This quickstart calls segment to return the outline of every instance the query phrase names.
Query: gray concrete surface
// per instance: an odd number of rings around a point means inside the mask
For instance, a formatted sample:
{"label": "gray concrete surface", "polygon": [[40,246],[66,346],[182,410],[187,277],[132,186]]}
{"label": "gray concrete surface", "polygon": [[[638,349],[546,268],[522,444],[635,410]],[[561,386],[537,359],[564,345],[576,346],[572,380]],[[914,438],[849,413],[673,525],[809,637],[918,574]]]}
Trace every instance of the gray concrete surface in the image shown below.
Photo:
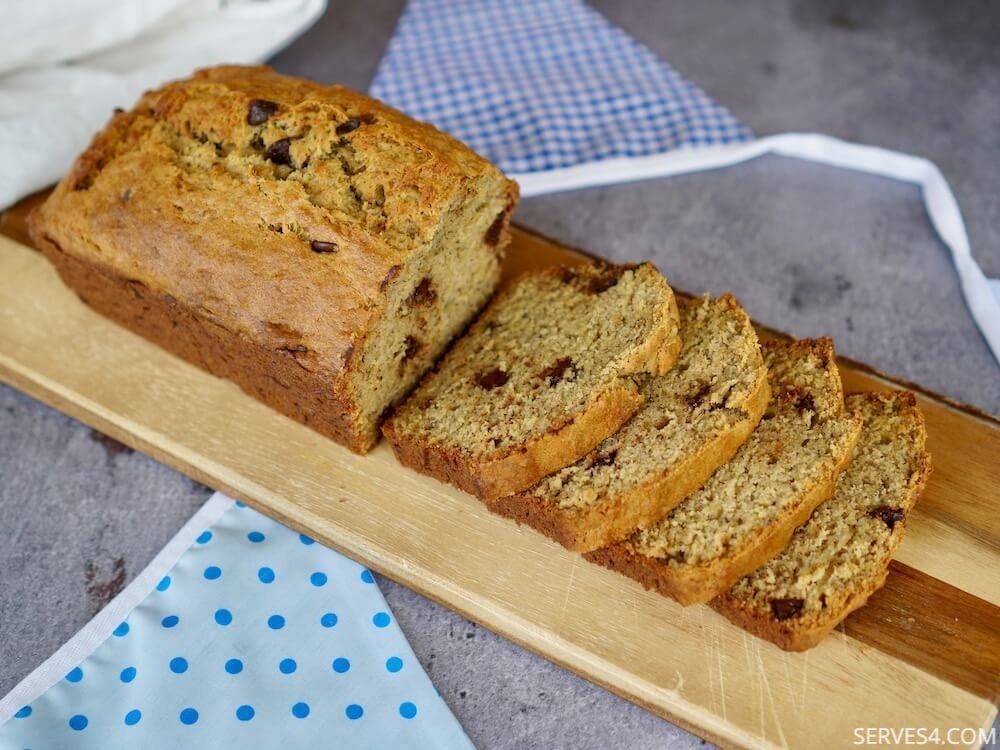
{"label": "gray concrete surface", "polygon": [[[735,291],[758,320],[798,334],[833,334],[842,352],[993,412],[1000,412],[1000,373],[964,307],[946,251],[933,237],[914,188],[775,157],[714,173],[528,199],[518,211],[518,222],[573,244],[619,259],[654,258],[677,286],[692,291]],[[1000,6],[985,3],[881,2],[813,2],[777,0],[761,3],[640,1],[618,4],[600,0],[595,5],[727,106],[759,133],[812,130],[928,156],[942,167],[962,205],[975,253],[989,275],[1000,276],[1000,172],[995,167],[1000,150],[1000,62],[996,45]],[[0,694],[4,693],[62,644],[147,564],[209,494],[205,488],[6,388],[0,386]],[[401,587],[379,580],[419,658],[472,738],[482,748],[696,747],[701,741]],[[373,72],[402,4],[333,2],[325,18],[274,61],[281,70],[364,88]]]}

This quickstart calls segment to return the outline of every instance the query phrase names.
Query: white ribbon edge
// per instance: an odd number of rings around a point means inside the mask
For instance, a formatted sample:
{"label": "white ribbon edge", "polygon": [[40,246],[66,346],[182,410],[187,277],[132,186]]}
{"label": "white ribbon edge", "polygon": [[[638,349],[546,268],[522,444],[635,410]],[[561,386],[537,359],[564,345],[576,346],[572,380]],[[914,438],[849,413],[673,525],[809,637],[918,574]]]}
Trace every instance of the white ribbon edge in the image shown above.
{"label": "white ribbon edge", "polygon": [[112,635],[115,628],[150,594],[161,580],[191,546],[202,531],[211,526],[234,505],[235,500],[216,492],[195,514],[130,584],[66,643],[14,687],[0,702],[0,727],[10,720],[17,711],[36,700],[91,654]]}
{"label": "white ribbon edge", "polygon": [[890,178],[918,185],[930,220],[940,238],[950,251],[968,307],[996,360],[1000,365],[1000,303],[983,272],[972,256],[967,233],[956,199],[939,168],[927,159],[881,148],[844,141],[830,136],[812,133],[786,133],[768,136],[744,143],[679,150],[645,157],[609,159],[550,171],[512,175],[520,184],[522,196],[529,197],[560,191],[669,176],[730,166],[770,153]]}

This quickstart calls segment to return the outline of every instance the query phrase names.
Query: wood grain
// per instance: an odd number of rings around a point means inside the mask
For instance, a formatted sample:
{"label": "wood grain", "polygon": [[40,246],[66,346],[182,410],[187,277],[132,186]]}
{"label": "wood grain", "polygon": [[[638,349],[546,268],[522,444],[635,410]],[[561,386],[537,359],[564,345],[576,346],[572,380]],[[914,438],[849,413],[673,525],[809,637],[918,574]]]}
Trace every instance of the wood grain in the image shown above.
{"label": "wood grain", "polygon": [[[739,747],[826,747],[852,745],[855,726],[986,727],[996,717],[997,661],[975,655],[1000,653],[997,576],[1000,566],[996,489],[1000,484],[1000,427],[993,418],[922,393],[936,470],[899,556],[904,562],[876,597],[814,651],[789,655],[740,631],[706,607],[683,608],[611,572],[589,564],[539,535],[493,516],[468,495],[399,467],[384,444],[368,457],[358,457],[247,397],[230,383],[209,376],[94,314],[62,285],[44,258],[15,242],[0,237],[0,379],[183,472],[236,497],[542,655],[721,745]],[[518,230],[507,272],[582,257],[539,237]],[[843,373],[849,389],[900,387],[892,380],[846,362]],[[0,230],[17,236],[21,213],[0,217]]]}

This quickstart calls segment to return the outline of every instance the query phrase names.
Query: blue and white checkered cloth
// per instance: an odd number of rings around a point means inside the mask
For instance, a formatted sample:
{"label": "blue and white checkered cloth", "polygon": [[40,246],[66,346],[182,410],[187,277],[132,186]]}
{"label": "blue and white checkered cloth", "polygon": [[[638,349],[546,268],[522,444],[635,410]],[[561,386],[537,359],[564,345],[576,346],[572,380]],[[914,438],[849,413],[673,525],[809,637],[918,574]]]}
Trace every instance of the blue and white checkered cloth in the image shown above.
{"label": "blue and white checkered cloth", "polygon": [[520,182],[522,196],[665,176],[733,165],[770,152],[919,184],[931,222],[951,253],[969,309],[1000,363],[1000,280],[986,278],[974,260],[958,206],[940,170],[926,159],[847,142],[817,134],[782,134],[757,138],[731,113],[646,48],[580,0],[410,0],[369,89],[372,95],[461,139]]}
{"label": "blue and white checkered cloth", "polygon": [[410,0],[370,88],[372,95],[458,137],[507,172],[517,174],[564,168],[619,157],[643,157],[685,147],[702,147],[746,141],[753,137],[747,127],[648,49],[579,0]]}

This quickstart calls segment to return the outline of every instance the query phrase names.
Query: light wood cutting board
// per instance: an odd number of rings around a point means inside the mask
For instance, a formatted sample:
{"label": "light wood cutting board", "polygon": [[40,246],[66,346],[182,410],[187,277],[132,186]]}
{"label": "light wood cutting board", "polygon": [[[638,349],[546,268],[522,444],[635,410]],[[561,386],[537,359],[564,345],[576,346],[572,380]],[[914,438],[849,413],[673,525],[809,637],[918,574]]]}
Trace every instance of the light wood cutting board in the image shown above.
{"label": "light wood cutting board", "polygon": [[[469,495],[400,467],[386,444],[362,458],[251,399],[230,383],[204,373],[93,313],[62,285],[47,261],[24,245],[23,218],[30,201],[0,216],[0,293],[0,379],[180,471],[245,502],[535,652],[722,746],[826,748],[853,746],[860,727],[940,729],[989,727],[996,718],[1000,687],[1000,421],[921,391],[935,473],[913,516],[886,587],[815,650],[793,655],[749,636],[703,605],[686,609],[488,512]],[[506,270],[580,261],[584,255],[517,229]],[[841,361],[847,390],[900,388],[904,385],[856,363]],[[967,747],[981,744],[972,732],[952,736]]]}

